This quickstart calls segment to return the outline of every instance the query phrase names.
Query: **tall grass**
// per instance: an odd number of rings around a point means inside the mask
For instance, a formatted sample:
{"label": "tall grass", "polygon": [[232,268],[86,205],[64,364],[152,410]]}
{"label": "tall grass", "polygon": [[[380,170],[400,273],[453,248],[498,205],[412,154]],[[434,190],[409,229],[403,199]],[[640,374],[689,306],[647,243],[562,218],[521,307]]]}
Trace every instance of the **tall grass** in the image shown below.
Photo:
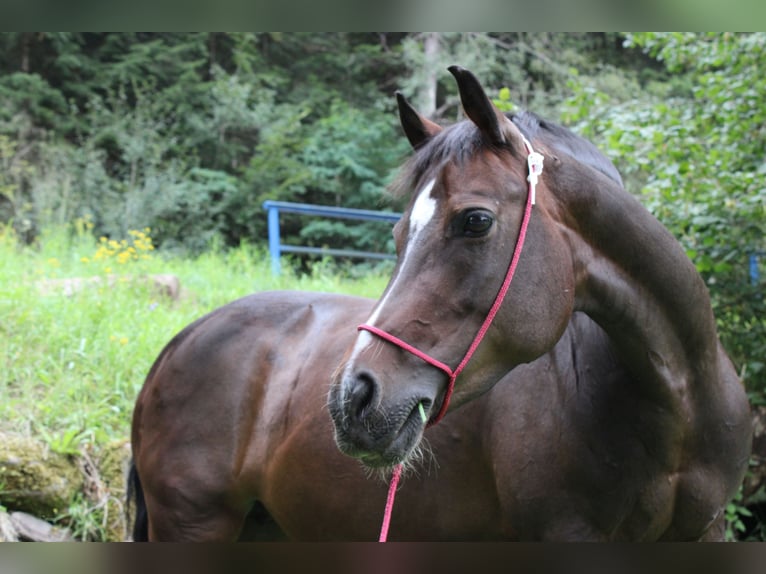
{"label": "tall grass", "polygon": [[[388,280],[384,274],[371,274],[355,279],[329,271],[331,266],[318,264],[313,273],[298,275],[287,269],[278,277],[272,276],[266,253],[248,244],[229,251],[215,248],[196,258],[173,257],[154,251],[149,230],[137,230],[124,239],[109,240],[92,237],[88,221],[78,221],[69,227],[48,229],[34,246],[22,246],[9,229],[0,230],[0,430],[42,437],[58,450],[74,449],[89,444],[96,447],[116,439],[128,438],[133,403],[149,368],[166,342],[188,323],[219,306],[252,292],[277,289],[327,291],[378,297]],[[177,275],[184,292],[176,302],[133,278],[158,273]],[[41,282],[67,278],[101,276],[102,282],[68,295],[56,291],[44,294],[40,289]]]}

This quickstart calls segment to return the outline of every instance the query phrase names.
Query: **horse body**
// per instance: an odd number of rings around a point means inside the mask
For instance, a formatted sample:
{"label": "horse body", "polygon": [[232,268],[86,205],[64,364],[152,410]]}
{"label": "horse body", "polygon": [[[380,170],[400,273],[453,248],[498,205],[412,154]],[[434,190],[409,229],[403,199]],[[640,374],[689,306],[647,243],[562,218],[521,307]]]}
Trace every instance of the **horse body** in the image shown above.
{"label": "horse body", "polygon": [[[750,452],[750,416],[744,389],[718,340],[706,287],[675,239],[623,187],[614,167],[589,144],[564,129],[525,117],[509,119],[496,110],[470,72],[452,67],[468,119],[443,131],[399,99],[401,122],[415,151],[399,182],[413,197],[395,231],[399,257],[391,281],[379,301],[320,294],[276,293],[254,295],[219,309],[185,329],[161,352],[138,398],[133,422],[134,484],[143,486],[150,540],[195,540],[282,536],[295,539],[375,539],[388,490],[375,472],[409,460],[392,515],[391,539],[650,540],[722,539],[725,507],[740,484]],[[525,160],[532,150],[527,137],[546,160],[514,281],[488,328],[485,320],[521,231],[524,200],[535,191],[526,182]],[[461,356],[470,357],[450,394],[439,362],[453,369]],[[433,417],[449,400],[449,415],[435,427],[425,424],[418,412]],[[476,332],[487,327],[474,355],[466,353]],[[361,322],[377,330],[355,333]]]}
{"label": "horse body", "polygon": [[[286,292],[253,295],[223,307],[188,327],[161,353],[138,399],[132,441],[149,511],[152,540],[207,540],[286,537],[301,540],[372,540],[376,536],[386,495],[386,483],[337,449],[325,403],[329,381],[356,333],[343,327],[366,319],[374,301],[334,295]],[[512,371],[486,393],[458,409],[426,433],[427,451],[420,466],[404,477],[393,514],[391,538],[405,540],[553,539],[637,540],[669,538],[694,539],[702,537],[713,518],[721,519],[719,505],[711,504],[691,526],[676,530],[675,524],[689,522],[675,502],[686,497],[707,498],[707,490],[720,484],[718,473],[699,460],[686,460],[684,474],[699,480],[689,485],[676,470],[680,461],[666,456],[663,436],[676,417],[659,409],[649,414],[605,333],[584,314],[577,313],[553,350],[538,359]],[[275,525],[249,514],[255,504],[266,509]]]}

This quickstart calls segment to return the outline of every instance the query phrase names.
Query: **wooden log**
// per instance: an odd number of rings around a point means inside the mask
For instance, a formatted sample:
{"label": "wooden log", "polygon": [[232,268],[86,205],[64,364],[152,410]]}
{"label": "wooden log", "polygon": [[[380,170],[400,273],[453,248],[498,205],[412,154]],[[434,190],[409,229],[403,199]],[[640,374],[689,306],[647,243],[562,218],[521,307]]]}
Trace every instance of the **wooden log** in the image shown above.
{"label": "wooden log", "polygon": [[109,275],[105,277],[99,276],[40,280],[35,282],[35,287],[41,295],[58,295],[71,296],[85,289],[106,286],[113,287],[121,281],[148,283],[157,294],[177,300],[181,293],[180,281],[177,276],[170,274],[154,274],[146,276],[125,276]]}
{"label": "wooden log", "polygon": [[43,542],[71,542],[75,540],[69,531],[64,528],[57,527],[45,521],[27,513],[21,512],[12,512],[10,515],[11,522],[18,535],[18,540],[22,541]]}
{"label": "wooden log", "polygon": [[15,542],[19,540],[18,533],[9,514],[5,510],[0,510],[0,542]]}

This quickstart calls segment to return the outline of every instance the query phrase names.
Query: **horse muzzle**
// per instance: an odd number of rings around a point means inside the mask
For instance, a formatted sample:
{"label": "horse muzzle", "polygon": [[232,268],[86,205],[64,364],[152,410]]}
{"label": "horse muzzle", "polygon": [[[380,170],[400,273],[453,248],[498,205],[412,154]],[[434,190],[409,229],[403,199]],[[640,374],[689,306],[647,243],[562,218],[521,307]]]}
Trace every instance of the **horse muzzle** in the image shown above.
{"label": "horse muzzle", "polygon": [[375,468],[392,466],[405,461],[416,448],[422,438],[428,416],[434,403],[433,397],[416,388],[410,389],[403,396],[386,397],[381,384],[373,374],[367,371],[344,372],[333,384],[328,397],[329,411],[335,427],[335,438],[337,446],[344,454],[359,459],[367,466]]}

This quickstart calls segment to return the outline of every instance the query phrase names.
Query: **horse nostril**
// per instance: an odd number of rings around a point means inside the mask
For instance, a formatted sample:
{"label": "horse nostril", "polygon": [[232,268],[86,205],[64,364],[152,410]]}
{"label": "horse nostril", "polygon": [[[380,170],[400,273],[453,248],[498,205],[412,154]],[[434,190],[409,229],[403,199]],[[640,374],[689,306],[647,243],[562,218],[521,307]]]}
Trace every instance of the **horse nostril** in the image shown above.
{"label": "horse nostril", "polygon": [[368,409],[377,395],[377,384],[373,376],[366,372],[362,372],[351,378],[348,387],[348,397],[349,413],[357,419],[362,419],[366,414]]}

